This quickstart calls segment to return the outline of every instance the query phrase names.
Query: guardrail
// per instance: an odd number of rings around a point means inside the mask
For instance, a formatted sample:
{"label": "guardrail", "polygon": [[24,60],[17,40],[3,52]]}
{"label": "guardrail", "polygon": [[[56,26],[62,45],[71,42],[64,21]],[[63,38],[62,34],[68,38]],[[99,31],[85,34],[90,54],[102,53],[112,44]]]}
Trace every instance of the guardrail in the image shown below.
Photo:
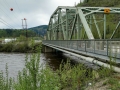
{"label": "guardrail", "polygon": [[114,57],[120,59],[120,40],[44,40],[43,43],[45,43],[58,46],[66,48],[73,49],[77,51],[81,51],[86,52],[97,54],[105,56]]}

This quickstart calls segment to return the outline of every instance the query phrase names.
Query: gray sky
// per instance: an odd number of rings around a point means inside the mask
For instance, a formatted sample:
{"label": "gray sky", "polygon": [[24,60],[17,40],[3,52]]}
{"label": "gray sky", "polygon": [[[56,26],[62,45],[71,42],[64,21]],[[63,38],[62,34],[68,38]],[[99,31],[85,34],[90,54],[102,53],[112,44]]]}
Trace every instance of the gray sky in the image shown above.
{"label": "gray sky", "polygon": [[[38,25],[47,25],[49,21],[50,17],[54,11],[55,11],[58,6],[74,6],[75,4],[76,2],[76,4],[80,2],[80,0],[0,0],[0,29],[7,28],[22,28],[22,20],[20,19],[26,18],[27,20],[28,29],[30,27],[40,26]],[[10,8],[13,8],[13,11],[10,11]]]}

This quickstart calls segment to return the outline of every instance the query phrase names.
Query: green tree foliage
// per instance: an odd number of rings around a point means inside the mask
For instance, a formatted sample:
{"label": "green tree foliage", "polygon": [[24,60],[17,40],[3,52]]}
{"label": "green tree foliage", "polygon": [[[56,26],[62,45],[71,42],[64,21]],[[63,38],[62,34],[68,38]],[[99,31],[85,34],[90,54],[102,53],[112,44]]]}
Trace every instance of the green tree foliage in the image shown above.
{"label": "green tree foliage", "polygon": [[78,6],[87,6],[96,7],[94,6],[98,7],[102,7],[106,6],[111,7],[116,6],[120,6],[120,0],[84,0],[82,4],[80,3],[79,2]]}
{"label": "green tree foliage", "polygon": [[[0,38],[3,37],[19,37],[21,35],[26,36],[26,30],[20,29],[0,29]],[[45,25],[40,25],[42,26],[31,27],[33,28],[28,28],[27,32],[27,36],[30,37],[41,36],[42,37],[46,34],[47,28],[49,26]]]}
{"label": "green tree foliage", "polygon": [[[26,36],[26,30],[14,29],[0,29],[0,38],[5,37],[20,37],[21,35]],[[35,36],[36,36],[36,33],[34,31],[28,30],[27,29],[27,33],[28,37]]]}
{"label": "green tree foliage", "polygon": [[0,30],[0,37],[6,37],[7,36],[7,32],[4,30]]}

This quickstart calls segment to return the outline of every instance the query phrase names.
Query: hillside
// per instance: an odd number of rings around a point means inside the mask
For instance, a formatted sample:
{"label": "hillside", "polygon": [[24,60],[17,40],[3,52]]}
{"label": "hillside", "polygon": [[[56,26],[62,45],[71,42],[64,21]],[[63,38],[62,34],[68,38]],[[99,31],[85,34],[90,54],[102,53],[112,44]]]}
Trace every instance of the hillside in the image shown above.
{"label": "hillside", "polygon": [[77,6],[82,6],[95,7],[119,7],[120,5],[120,0],[84,0],[83,2],[78,4]]}
{"label": "hillside", "polygon": [[39,25],[41,26],[31,27],[33,28],[28,28],[28,30],[30,30],[34,31],[37,35],[42,36],[44,36],[46,33],[48,25]]}

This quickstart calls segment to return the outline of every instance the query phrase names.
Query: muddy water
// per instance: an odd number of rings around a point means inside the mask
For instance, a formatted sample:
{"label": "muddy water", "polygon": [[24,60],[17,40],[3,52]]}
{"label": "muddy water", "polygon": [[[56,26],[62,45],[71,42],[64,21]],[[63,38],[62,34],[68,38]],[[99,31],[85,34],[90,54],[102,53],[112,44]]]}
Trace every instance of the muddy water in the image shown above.
{"label": "muddy water", "polygon": [[[7,63],[8,69],[9,77],[16,77],[18,75],[18,71],[21,71],[25,66],[25,60],[26,54],[22,53],[0,53],[0,71],[3,71],[5,77],[6,68],[5,70],[6,66],[6,62]],[[58,69],[61,62],[64,58],[60,55],[58,55],[51,53],[41,53],[40,60],[40,64],[47,65],[53,69]]]}

